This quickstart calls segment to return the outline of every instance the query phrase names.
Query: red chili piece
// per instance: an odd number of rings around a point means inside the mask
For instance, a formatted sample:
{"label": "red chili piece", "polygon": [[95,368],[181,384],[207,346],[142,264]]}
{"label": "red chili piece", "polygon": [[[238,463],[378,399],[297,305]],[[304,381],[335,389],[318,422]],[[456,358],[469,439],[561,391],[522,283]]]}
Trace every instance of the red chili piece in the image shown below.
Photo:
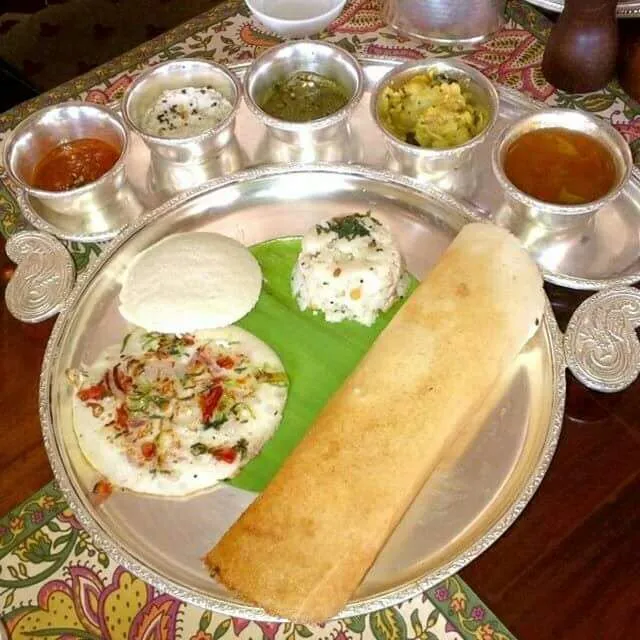
{"label": "red chili piece", "polygon": [[213,416],[221,398],[223,393],[223,390],[221,386],[214,386],[205,393],[200,396],[199,401],[202,414],[202,419],[205,424],[209,422]]}
{"label": "red chili piece", "polygon": [[229,464],[233,463],[236,459],[237,455],[237,451],[232,447],[220,447],[216,448],[210,449],[210,453],[215,459]]}

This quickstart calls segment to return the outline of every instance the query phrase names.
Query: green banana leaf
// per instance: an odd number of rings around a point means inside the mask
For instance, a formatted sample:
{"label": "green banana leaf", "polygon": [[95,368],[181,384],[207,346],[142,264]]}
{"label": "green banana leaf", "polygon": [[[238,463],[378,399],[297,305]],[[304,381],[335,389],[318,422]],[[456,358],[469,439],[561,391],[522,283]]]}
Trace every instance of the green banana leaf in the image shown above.
{"label": "green banana leaf", "polygon": [[[256,307],[237,324],[257,336],[275,350],[282,361],[289,378],[288,398],[282,421],[275,434],[259,455],[246,465],[238,475],[228,482],[235,487],[258,492],[264,489],[284,460],[292,451],[329,398],[340,386],[401,306],[404,300],[399,300],[369,328],[355,322],[327,323],[323,315],[300,311],[291,292],[290,278],[301,244],[300,239],[280,239],[253,246],[251,250],[261,266],[264,279],[262,291]],[[417,281],[412,278],[409,293],[416,287]]]}

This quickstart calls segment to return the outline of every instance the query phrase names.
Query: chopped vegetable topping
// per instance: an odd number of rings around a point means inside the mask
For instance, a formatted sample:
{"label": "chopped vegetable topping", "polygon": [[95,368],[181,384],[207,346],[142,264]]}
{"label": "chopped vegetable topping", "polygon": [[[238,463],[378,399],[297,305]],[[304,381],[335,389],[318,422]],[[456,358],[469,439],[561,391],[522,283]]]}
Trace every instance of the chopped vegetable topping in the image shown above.
{"label": "chopped vegetable topping", "polygon": [[138,467],[143,467],[151,474],[171,474],[176,464],[208,453],[216,460],[229,464],[247,458],[249,444],[245,438],[238,439],[237,428],[256,418],[252,408],[255,404],[254,397],[260,385],[288,386],[286,374],[281,370],[271,370],[263,364],[258,366],[236,346],[241,343],[222,340],[196,341],[193,335],[180,336],[135,330],[122,341],[119,353],[112,355],[116,362],[109,361],[105,373],[91,375],[75,370],[68,370],[67,377],[77,390],[76,396],[91,412],[93,418],[99,419],[109,441],[118,443],[118,448]]}
{"label": "chopped vegetable topping", "polygon": [[217,384],[200,397],[200,405],[202,412],[202,419],[205,424],[209,423],[223,394],[223,387]]}
{"label": "chopped vegetable topping", "polygon": [[236,460],[238,453],[234,447],[219,447],[210,449],[211,455],[217,460],[227,463],[231,464]]}
{"label": "chopped vegetable topping", "polygon": [[103,380],[99,383],[86,388],[79,390],[78,395],[79,399],[85,402],[93,400],[101,400],[106,397],[110,395],[109,389]]}

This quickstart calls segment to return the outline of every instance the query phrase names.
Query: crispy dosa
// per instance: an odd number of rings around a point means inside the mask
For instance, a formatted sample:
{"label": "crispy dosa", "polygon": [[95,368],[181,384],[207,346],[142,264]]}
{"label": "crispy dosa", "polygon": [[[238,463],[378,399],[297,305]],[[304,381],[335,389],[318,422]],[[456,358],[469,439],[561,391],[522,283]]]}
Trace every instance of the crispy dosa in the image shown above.
{"label": "crispy dosa", "polygon": [[298,621],[319,622],[334,616],[344,607],[405,512],[453,440],[476,414],[503,370],[511,364],[541,323],[544,307],[542,280],[536,264],[511,234],[490,224],[470,224],[463,228],[446,252],[383,332],[349,378],[331,399],[266,489],[206,556],[205,562],[212,574],[239,596],[273,614]]}

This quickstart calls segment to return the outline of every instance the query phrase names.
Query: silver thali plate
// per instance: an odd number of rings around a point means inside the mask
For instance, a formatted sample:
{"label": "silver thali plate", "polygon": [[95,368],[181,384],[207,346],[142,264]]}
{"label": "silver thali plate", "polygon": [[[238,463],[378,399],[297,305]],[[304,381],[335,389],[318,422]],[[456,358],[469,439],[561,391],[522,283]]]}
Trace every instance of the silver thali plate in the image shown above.
{"label": "silver thali plate", "polygon": [[[617,8],[617,13],[618,17],[626,17],[631,18],[636,17],[640,17],[640,2],[637,0],[619,0]],[[562,12],[564,9],[564,0],[526,0],[531,4],[541,8],[556,12]]]}
{"label": "silver thali plate", "polygon": [[[117,492],[99,507],[92,503],[91,490],[98,477],[79,451],[72,424],[72,391],[64,370],[93,360],[104,347],[123,338],[127,327],[117,308],[121,277],[134,255],[169,234],[191,230],[210,230],[229,235],[248,245],[275,238],[299,235],[325,217],[369,209],[388,224],[399,242],[409,270],[419,278],[428,271],[464,224],[475,218],[474,212],[440,191],[409,178],[357,165],[320,164],[257,168],[223,178],[179,196],[137,220],[110,244],[100,258],[82,275],[56,322],[45,356],[40,385],[40,413],[46,449],[56,477],[72,509],[96,542],[117,562],[163,591],[201,607],[251,619],[273,619],[263,611],[240,601],[209,576],[200,560],[254,498],[254,494],[227,485],[191,498],[174,500]],[[462,568],[490,545],[514,522],[537,488],[547,469],[559,438],[565,398],[564,358],[560,331],[548,304],[542,325],[488,401],[483,428],[477,436],[462,437],[421,492],[340,617],[366,613],[412,597]]]}
{"label": "silver thali plate", "polygon": [[[276,163],[305,162],[355,163],[400,172],[387,152],[383,137],[370,115],[369,103],[372,90],[386,73],[402,61],[371,59],[360,59],[365,74],[365,92],[352,117],[349,130],[331,142],[309,146],[287,144],[268,134],[266,127],[254,117],[243,101],[236,117],[236,139],[206,164],[175,164],[153,159],[145,144],[132,131],[129,155],[126,161],[129,184],[140,202],[136,211],[152,209],[177,194],[207,181],[246,168]],[[609,286],[631,284],[640,281],[640,172],[634,168],[632,179],[619,197],[599,211],[587,224],[560,232],[536,225],[519,238],[541,266],[546,280],[569,288],[597,290]],[[472,162],[467,167],[430,178],[432,184],[452,194],[467,206],[475,208],[479,217],[510,227],[511,210],[491,167],[491,153],[496,138],[504,128],[520,117],[546,106],[506,87],[499,87],[500,111],[495,129],[477,149]],[[62,227],[58,216],[37,208],[22,194],[17,198],[25,217],[39,229],[62,238],[81,241],[101,241],[111,239],[123,223],[122,208],[91,213],[77,222],[77,228],[71,228],[68,221]],[[249,64],[231,66],[240,77],[244,77]],[[427,177],[415,176],[426,183]]]}

